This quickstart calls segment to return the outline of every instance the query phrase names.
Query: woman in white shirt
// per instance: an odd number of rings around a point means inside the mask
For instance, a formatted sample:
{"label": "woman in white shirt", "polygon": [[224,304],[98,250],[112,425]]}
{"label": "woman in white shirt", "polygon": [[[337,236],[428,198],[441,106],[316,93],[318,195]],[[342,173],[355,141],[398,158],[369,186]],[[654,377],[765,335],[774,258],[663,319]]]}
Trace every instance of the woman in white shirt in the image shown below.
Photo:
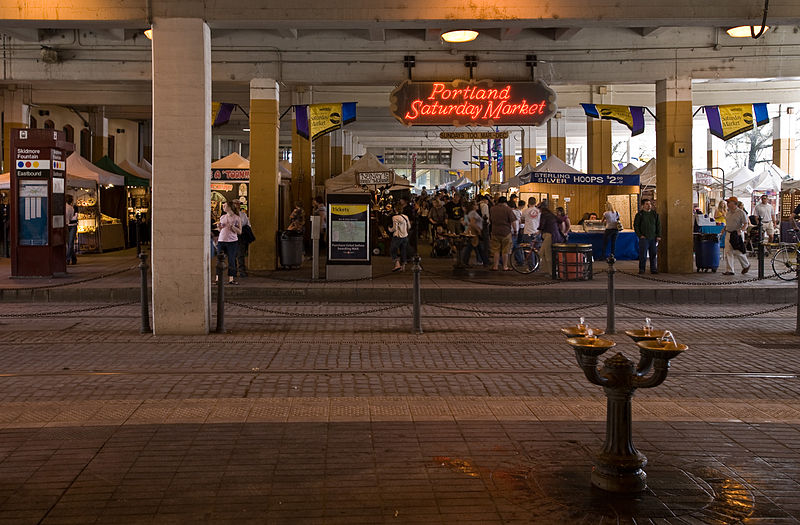
{"label": "woman in white shirt", "polygon": [[223,206],[224,213],[220,218],[217,224],[220,231],[218,241],[219,251],[227,256],[228,264],[228,284],[236,285],[237,266],[238,236],[242,231],[242,220],[239,214],[239,209],[237,204],[233,201],[229,200]]}
{"label": "woman in white shirt", "polygon": [[392,224],[388,230],[393,233],[390,246],[390,252],[395,265],[392,271],[395,272],[404,270],[407,259],[407,253],[409,241],[408,237],[409,221],[405,215],[396,211],[392,218]]}
{"label": "woman in white shirt", "polygon": [[605,226],[603,237],[603,256],[607,256],[607,247],[610,242],[610,251],[609,256],[615,256],[615,247],[617,238],[619,231],[619,213],[615,211],[611,202],[606,202],[605,208],[606,210],[603,216],[603,222]]}

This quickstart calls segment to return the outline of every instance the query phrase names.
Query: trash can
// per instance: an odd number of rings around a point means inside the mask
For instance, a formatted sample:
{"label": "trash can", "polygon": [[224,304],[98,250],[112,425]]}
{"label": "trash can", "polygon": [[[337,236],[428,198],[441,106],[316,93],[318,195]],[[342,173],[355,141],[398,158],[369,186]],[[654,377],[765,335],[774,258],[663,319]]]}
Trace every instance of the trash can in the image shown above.
{"label": "trash can", "polygon": [[719,266],[720,258],[720,250],[719,235],[710,233],[697,233],[693,234],[694,240],[695,264],[696,262],[697,272],[708,271],[716,272]]}
{"label": "trash can", "polygon": [[304,255],[303,244],[304,239],[302,233],[297,231],[291,231],[287,230],[280,233],[280,263],[282,267],[287,268],[295,267],[300,268],[302,264]]}
{"label": "trash can", "polygon": [[553,277],[559,280],[589,280],[593,278],[593,273],[592,265],[593,261],[592,248],[592,244],[565,244],[560,243],[552,245],[554,266]]}

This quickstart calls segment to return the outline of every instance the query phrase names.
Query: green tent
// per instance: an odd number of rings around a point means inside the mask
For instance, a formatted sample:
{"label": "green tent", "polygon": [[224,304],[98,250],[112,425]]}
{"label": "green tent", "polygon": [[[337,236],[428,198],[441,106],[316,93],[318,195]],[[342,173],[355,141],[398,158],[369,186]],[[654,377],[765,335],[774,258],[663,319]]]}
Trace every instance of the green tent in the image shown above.
{"label": "green tent", "polygon": [[133,186],[148,187],[150,182],[149,180],[136,176],[124,170],[112,161],[109,156],[104,156],[93,164],[102,169],[125,177],[125,186]]}

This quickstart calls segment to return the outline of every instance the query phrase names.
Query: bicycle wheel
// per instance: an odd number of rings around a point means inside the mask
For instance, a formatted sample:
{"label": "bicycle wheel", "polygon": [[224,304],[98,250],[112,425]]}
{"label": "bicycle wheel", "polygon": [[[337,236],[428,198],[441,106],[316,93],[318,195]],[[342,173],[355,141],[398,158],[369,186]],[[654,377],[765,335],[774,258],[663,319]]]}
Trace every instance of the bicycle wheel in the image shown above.
{"label": "bicycle wheel", "polygon": [[536,271],[539,265],[539,261],[537,253],[532,249],[531,245],[526,243],[520,245],[511,252],[510,259],[511,267],[520,274],[527,274]]}
{"label": "bicycle wheel", "polygon": [[795,247],[782,246],[775,254],[772,259],[772,268],[776,275],[782,280],[791,281],[797,279],[797,265],[798,267],[797,252]]}

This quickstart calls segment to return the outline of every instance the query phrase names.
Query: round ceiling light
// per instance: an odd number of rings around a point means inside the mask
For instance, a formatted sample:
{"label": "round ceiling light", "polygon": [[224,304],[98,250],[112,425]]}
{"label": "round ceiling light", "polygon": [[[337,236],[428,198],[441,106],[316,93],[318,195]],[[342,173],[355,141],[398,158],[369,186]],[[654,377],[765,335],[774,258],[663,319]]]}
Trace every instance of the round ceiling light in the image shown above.
{"label": "round ceiling light", "polygon": [[[736,38],[748,38],[753,36],[753,34],[758,34],[761,32],[762,26],[751,26],[747,25],[745,26],[739,26],[731,28],[726,31],[729,36]],[[769,30],[769,26],[764,26],[764,31]]]}
{"label": "round ceiling light", "polygon": [[479,34],[477,31],[471,30],[456,30],[452,31],[449,31],[442,34],[441,37],[445,42],[456,43],[460,43],[469,42],[475,40]]}
{"label": "round ceiling light", "polygon": [[148,28],[150,29],[146,29],[144,32],[145,37],[149,39],[150,40],[152,40],[153,30],[152,28]]}

